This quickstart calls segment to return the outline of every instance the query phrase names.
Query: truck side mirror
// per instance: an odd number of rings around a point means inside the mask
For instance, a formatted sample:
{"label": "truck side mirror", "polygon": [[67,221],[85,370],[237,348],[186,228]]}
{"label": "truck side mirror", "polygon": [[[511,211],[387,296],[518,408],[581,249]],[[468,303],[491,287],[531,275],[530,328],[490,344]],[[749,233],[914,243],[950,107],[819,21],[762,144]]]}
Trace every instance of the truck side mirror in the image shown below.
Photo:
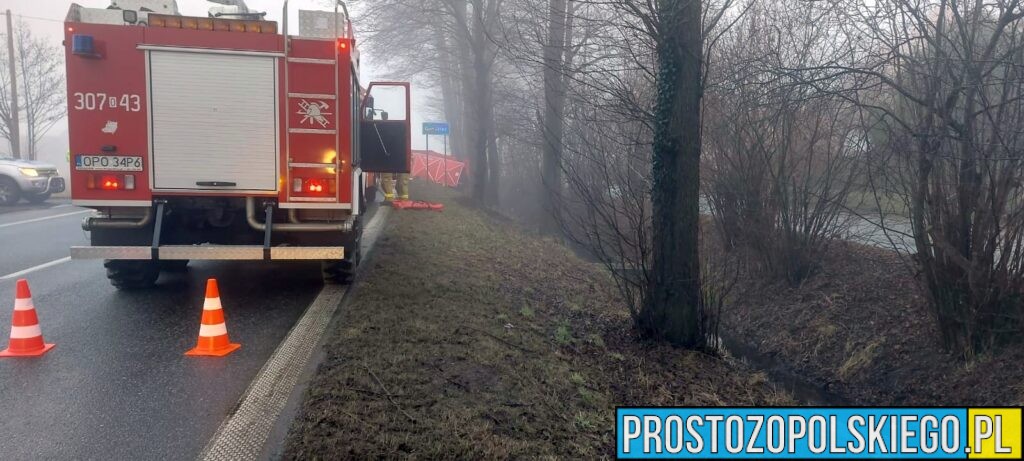
{"label": "truck side mirror", "polygon": [[363,103],[364,111],[363,117],[367,120],[372,120],[374,115],[374,98],[367,93],[366,98],[365,96]]}

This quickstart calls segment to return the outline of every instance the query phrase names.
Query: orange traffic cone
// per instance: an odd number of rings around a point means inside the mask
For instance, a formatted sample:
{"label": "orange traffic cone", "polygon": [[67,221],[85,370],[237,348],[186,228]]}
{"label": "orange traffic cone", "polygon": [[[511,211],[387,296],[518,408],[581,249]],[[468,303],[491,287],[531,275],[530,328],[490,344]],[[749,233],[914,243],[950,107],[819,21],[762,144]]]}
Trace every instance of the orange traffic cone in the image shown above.
{"label": "orange traffic cone", "polygon": [[225,356],[241,347],[241,344],[230,343],[228,336],[217,283],[214,278],[208,279],[197,346],[184,354],[190,356]]}
{"label": "orange traffic cone", "polygon": [[16,294],[10,339],[8,348],[0,352],[0,357],[42,356],[52,348],[55,344],[48,344],[44,342],[28,284],[25,279],[19,279],[16,284]]}

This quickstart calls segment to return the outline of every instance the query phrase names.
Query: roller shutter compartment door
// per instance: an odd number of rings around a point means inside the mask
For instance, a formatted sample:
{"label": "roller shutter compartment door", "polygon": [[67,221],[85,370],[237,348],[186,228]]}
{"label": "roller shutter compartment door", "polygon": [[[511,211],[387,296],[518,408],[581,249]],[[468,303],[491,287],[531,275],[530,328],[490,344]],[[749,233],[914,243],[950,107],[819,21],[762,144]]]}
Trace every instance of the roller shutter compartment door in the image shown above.
{"label": "roller shutter compartment door", "polygon": [[277,189],[278,141],[276,58],[271,57],[167,51],[149,51],[150,81],[151,143],[153,163],[154,190],[238,190],[273,191]]}

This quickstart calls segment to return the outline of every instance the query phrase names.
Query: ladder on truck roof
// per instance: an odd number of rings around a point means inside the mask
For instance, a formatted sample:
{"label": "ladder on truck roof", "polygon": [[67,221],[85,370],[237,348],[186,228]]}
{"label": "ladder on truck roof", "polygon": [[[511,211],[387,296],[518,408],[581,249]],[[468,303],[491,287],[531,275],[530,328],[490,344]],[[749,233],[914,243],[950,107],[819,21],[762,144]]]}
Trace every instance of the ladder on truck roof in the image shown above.
{"label": "ladder on truck roof", "polygon": [[[282,9],[285,64],[283,81],[285,90],[286,115],[284,120],[286,155],[285,191],[286,202],[279,205],[284,208],[352,209],[354,215],[359,212],[355,194],[348,204],[339,200],[342,175],[345,166],[342,160],[342,129],[351,129],[343,124],[343,110],[350,110],[341,104],[343,95],[340,85],[341,55],[337,48],[340,38],[352,39],[352,31],[347,8],[341,1],[336,2],[334,13],[299,10],[301,21],[303,13],[321,16],[316,18],[322,21],[322,16],[329,15],[330,35],[309,36],[297,35],[294,39],[289,35],[288,0]],[[307,187],[308,177],[324,170],[334,171],[334,181],[328,181],[330,193],[311,196],[310,191],[323,192],[323,184]],[[338,5],[343,9],[343,18],[338,15]]]}

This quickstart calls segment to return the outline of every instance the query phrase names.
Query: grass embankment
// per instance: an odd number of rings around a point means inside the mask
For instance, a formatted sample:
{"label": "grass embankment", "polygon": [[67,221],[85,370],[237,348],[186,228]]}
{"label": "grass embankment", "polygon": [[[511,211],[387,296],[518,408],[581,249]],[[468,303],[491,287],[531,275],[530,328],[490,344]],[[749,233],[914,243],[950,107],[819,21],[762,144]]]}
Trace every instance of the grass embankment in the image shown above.
{"label": "grass embankment", "polygon": [[763,375],[711,356],[639,342],[631,336],[628,315],[612,292],[608,279],[598,268],[578,259],[563,247],[517,230],[514,225],[459,203],[453,192],[417,183],[415,197],[445,203],[445,212],[395,211],[352,295],[342,308],[326,347],[326,356],[308,390],[286,442],[286,458],[347,458],[396,457],[481,459],[550,456],[578,458],[608,457],[614,454],[614,407],[618,405],[729,405],[789,403],[786,396],[774,390]]}
{"label": "grass embankment", "polygon": [[745,273],[734,290],[731,305],[725,308],[723,325],[734,337],[743,338],[762,353],[772,356],[799,374],[854,403],[878,405],[1021,405],[1024,401],[1024,344],[1011,345],[967,363],[943,351],[921,284],[909,265],[893,251],[840,241],[821,260],[821,271],[796,287],[768,280],[756,273]]}

